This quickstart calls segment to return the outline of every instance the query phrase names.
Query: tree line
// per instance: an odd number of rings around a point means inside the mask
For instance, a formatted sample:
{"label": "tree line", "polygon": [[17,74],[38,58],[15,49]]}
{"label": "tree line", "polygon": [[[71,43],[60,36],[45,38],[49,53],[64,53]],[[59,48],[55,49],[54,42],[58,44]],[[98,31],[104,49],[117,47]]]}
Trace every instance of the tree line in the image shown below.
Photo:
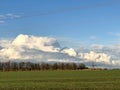
{"label": "tree line", "polygon": [[82,63],[47,63],[43,62],[39,63],[25,62],[12,62],[8,61],[10,62],[0,62],[0,71],[24,71],[39,70],[76,70],[83,69],[87,69],[86,65]]}

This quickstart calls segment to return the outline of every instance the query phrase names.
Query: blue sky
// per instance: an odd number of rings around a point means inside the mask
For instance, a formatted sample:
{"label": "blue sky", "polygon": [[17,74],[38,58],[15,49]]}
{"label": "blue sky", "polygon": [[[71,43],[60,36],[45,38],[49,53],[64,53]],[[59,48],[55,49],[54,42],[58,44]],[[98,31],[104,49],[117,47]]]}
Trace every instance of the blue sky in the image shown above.
{"label": "blue sky", "polygon": [[[65,62],[85,62],[87,61],[90,65],[91,61],[99,63],[104,66],[104,64],[113,66],[120,67],[120,0],[0,0],[0,60],[4,61],[11,60],[30,60],[41,61],[43,60],[50,61]],[[62,47],[59,47],[59,43],[60,45]]]}
{"label": "blue sky", "polygon": [[[70,45],[74,47],[83,44],[89,45],[90,44],[119,44],[120,38],[120,1],[118,0],[0,0],[0,38],[11,38],[15,37],[20,34],[24,34],[40,36],[45,36],[58,38],[62,43],[69,46]],[[3,15],[4,16],[6,17],[4,19]]]}

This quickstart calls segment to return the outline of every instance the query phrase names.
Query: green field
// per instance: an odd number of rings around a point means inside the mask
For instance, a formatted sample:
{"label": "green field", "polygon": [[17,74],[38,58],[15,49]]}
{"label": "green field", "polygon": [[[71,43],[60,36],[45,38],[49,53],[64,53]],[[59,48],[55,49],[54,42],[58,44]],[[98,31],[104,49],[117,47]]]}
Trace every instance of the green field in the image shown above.
{"label": "green field", "polygon": [[5,72],[0,72],[0,90],[120,90],[120,71],[118,70],[92,70],[94,71],[86,70],[66,70],[59,70],[53,71],[47,70],[49,71],[27,71]]}

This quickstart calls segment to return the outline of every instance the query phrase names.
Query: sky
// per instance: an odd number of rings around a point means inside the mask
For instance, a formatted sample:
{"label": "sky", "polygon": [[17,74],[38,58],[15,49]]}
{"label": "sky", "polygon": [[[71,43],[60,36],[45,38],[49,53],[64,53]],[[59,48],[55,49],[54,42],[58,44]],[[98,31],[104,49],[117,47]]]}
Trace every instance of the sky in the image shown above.
{"label": "sky", "polygon": [[[2,49],[5,45],[8,49],[8,47],[13,47],[13,41],[17,39],[17,37],[19,38],[23,37],[23,40],[28,40],[30,39],[27,39],[32,37],[28,35],[32,35],[34,37],[41,37],[55,38],[58,42],[62,48],[67,47],[69,47],[70,52],[74,51],[73,48],[77,51],[84,47],[85,48],[89,49],[89,50],[99,48],[99,52],[101,53],[107,54],[114,57],[118,59],[118,55],[119,53],[118,48],[120,48],[120,24],[119,26],[120,18],[120,1],[118,0],[0,0],[0,39],[1,47]],[[95,52],[89,52],[90,55],[92,54],[96,54],[96,50],[93,51]],[[65,50],[61,51],[64,52],[69,53],[69,52]],[[110,50],[114,51],[110,53],[107,52]],[[29,37],[26,39],[26,35]],[[45,51],[43,49],[39,49],[43,51]],[[14,46],[18,45],[19,44],[15,44]],[[25,46],[20,44],[21,46]],[[37,46],[33,46],[31,47],[35,47]],[[105,49],[103,53],[103,49]],[[87,56],[87,52],[85,52]],[[80,54],[81,56],[82,58],[82,54]],[[53,44],[50,45],[54,46]],[[109,57],[106,56],[108,59]],[[26,43],[25,41],[23,42]],[[82,52],[84,51],[83,49]]]}
{"label": "sky", "polygon": [[[0,0],[0,15],[8,15],[10,17],[9,13],[13,15],[14,16],[10,18],[4,21],[5,20],[0,20],[1,24],[0,25],[1,34],[0,37],[14,37],[21,33],[23,34],[27,34],[41,36],[49,36],[61,38],[72,38],[73,40],[80,41],[86,41],[90,43],[102,43],[105,44],[110,43],[117,40],[120,35],[119,36],[120,33],[119,28],[120,30],[119,24],[120,18],[120,1],[118,0],[58,0],[30,0],[20,0],[22,1],[14,0]],[[50,13],[46,15],[39,15],[42,13]],[[14,18],[18,18],[19,19],[12,19]],[[19,18],[20,17],[25,17],[23,18]],[[94,42],[93,41],[94,38]]]}

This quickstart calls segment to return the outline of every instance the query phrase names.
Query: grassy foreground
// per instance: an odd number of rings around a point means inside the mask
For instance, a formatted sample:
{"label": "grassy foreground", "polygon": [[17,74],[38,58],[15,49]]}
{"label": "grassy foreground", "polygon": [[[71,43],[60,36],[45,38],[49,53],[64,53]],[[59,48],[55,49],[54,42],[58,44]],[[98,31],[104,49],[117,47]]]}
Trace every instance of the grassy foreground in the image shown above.
{"label": "grassy foreground", "polygon": [[82,70],[84,71],[76,70],[77,71],[67,70],[64,71],[60,70],[52,71],[48,70],[48,71],[29,71],[7,72],[0,72],[0,90],[120,90],[120,71],[118,70],[108,70],[92,71],[88,71]]}

